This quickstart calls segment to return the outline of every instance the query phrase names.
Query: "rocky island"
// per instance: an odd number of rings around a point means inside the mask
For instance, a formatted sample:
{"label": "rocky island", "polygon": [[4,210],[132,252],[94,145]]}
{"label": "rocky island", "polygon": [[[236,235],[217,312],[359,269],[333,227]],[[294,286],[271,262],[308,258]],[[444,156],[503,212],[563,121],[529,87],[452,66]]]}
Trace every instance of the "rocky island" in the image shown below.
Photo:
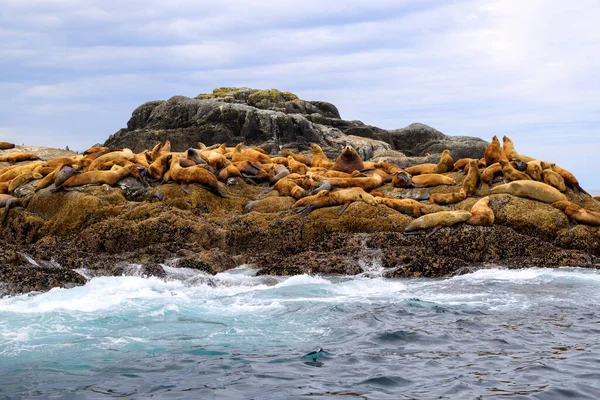
{"label": "rocky island", "polygon": [[[242,88],[222,88],[191,98],[177,96],[165,101],[152,101],[135,108],[127,126],[83,154],[36,147],[6,146],[0,152],[0,202],[5,215],[0,235],[0,295],[46,290],[83,284],[87,277],[139,273],[149,276],[164,276],[162,265],[200,269],[212,274],[246,264],[256,267],[262,275],[325,274],[382,274],[386,277],[445,277],[496,264],[510,268],[574,266],[592,268],[600,267],[600,203],[580,189],[574,178],[555,164],[561,160],[538,161],[516,153],[509,138],[505,138],[504,147],[473,137],[449,136],[420,123],[396,130],[386,130],[355,121],[343,120],[335,106],[323,101],[305,101],[288,92]],[[484,222],[471,222],[478,209],[492,215]],[[441,216],[450,214],[455,220],[449,223]]]}

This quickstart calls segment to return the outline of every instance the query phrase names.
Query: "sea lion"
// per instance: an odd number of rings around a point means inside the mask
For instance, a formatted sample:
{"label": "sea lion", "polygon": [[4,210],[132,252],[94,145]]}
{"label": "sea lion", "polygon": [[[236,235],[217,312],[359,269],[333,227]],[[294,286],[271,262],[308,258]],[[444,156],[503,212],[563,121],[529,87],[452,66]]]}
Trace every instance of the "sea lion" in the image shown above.
{"label": "sea lion", "polygon": [[338,214],[341,215],[345,210],[349,204],[355,201],[362,201],[373,206],[377,204],[374,197],[362,189],[354,186],[353,188],[335,191],[322,191],[315,195],[305,197],[297,201],[291,208],[294,209],[304,217],[317,208],[333,206],[341,206]]}
{"label": "sea lion", "polygon": [[498,137],[494,136],[491,143],[486,149],[484,156],[484,158],[486,165],[491,165],[501,160],[507,158],[503,154]]}
{"label": "sea lion", "polygon": [[552,167],[552,170],[560,175],[563,179],[566,185],[572,187],[576,195],[583,201],[583,197],[580,193],[588,194],[580,185],[576,177],[570,172],[554,164]]}
{"label": "sea lion", "polygon": [[523,155],[516,152],[514,145],[511,139],[506,136],[503,136],[503,146],[502,150],[504,157],[509,161],[516,160],[520,160],[526,163],[536,160],[534,158]]}
{"label": "sea lion", "polygon": [[443,211],[424,215],[412,221],[408,225],[403,232],[405,235],[418,233],[418,231],[433,228],[433,229],[426,237],[430,236],[438,230],[444,227],[450,227],[467,221],[472,215],[470,212],[462,210],[456,210],[452,211]]}
{"label": "sea lion", "polygon": [[84,172],[78,175],[74,175],[67,179],[62,185],[62,187],[67,188],[86,185],[99,184],[106,184],[113,187],[118,181],[131,174],[138,167],[134,164],[129,165],[124,167],[122,167],[115,165],[112,170],[106,171],[97,170]]}
{"label": "sea lion", "polygon": [[20,175],[11,181],[10,182],[8,187],[8,191],[9,193],[13,193],[17,188],[33,180],[41,179],[43,178],[41,174],[34,172],[28,172]]}
{"label": "sea lion", "polygon": [[505,182],[510,182],[522,180],[532,180],[526,173],[516,170],[508,161],[503,159],[499,161],[500,165],[502,166],[502,170]]}
{"label": "sea lion", "polygon": [[330,170],[334,163],[330,161],[324,153],[322,149],[318,144],[312,143],[311,146],[312,154],[311,163],[311,167],[322,167]]}
{"label": "sea lion", "polygon": [[333,187],[329,181],[325,180],[321,181],[318,181],[318,186],[315,187],[310,190],[310,194],[313,195],[325,190],[329,191],[333,190]]}
{"label": "sea lion", "polygon": [[392,183],[394,187],[400,188],[404,188],[415,187],[415,185],[412,180],[411,176],[405,171],[400,171],[393,176]]}
{"label": "sea lion", "polygon": [[43,176],[45,176],[54,171],[56,167],[52,167],[45,165],[40,165],[36,167],[31,171],[37,173]]}
{"label": "sea lion", "polygon": [[392,198],[380,196],[376,196],[375,201],[379,204],[383,204],[403,214],[410,215],[416,218],[429,213],[431,212],[428,208],[417,201],[412,199],[406,199]]}
{"label": "sea lion", "polygon": [[467,158],[463,158],[458,160],[454,163],[454,171],[460,171],[465,170],[465,169],[468,165],[470,161],[475,161],[477,166],[478,161],[477,159]]}
{"label": "sea lion", "polygon": [[425,175],[420,175],[412,177],[413,183],[419,187],[429,187],[443,185],[455,185],[456,181],[449,177],[439,174],[423,174]]}
{"label": "sea lion", "polygon": [[147,150],[143,151],[143,152],[135,154],[133,158],[130,159],[130,161],[146,168],[149,168],[150,164],[152,161],[150,157],[150,152]]}
{"label": "sea lion", "polygon": [[8,192],[9,182],[0,182],[0,194],[8,194]]}
{"label": "sea lion", "polygon": [[512,166],[516,169],[521,172],[526,172],[527,168],[527,164],[525,163],[521,160],[512,160],[514,161],[510,161]]}
{"label": "sea lion", "polygon": [[12,180],[18,176],[24,173],[32,171],[39,166],[45,164],[41,161],[37,161],[35,162],[31,162],[15,166],[13,168],[9,168],[5,169],[3,173],[0,176],[0,182],[8,182]]}
{"label": "sea lion", "polygon": [[531,180],[522,180],[520,181],[516,181],[494,187],[491,191],[492,194],[509,194],[514,196],[536,200],[547,203],[554,203],[558,201],[567,200],[564,194],[563,194],[553,187],[544,183]]}
{"label": "sea lion", "polygon": [[16,163],[19,162],[25,161],[38,160],[39,158],[38,156],[32,153],[18,153],[14,152],[16,153],[11,153],[1,156],[0,157],[0,162]]}
{"label": "sea lion", "polygon": [[441,174],[444,173],[451,171],[454,169],[454,162],[451,156],[450,155],[450,151],[448,150],[444,150],[441,155],[440,160],[436,166],[433,170],[433,173]]}
{"label": "sea lion", "polygon": [[164,154],[157,157],[150,165],[148,169],[148,173],[152,178],[157,179],[162,179],[169,167],[172,159],[172,154]]}
{"label": "sea lion", "polygon": [[217,179],[222,182],[227,182],[228,179],[237,177],[242,178],[242,174],[240,170],[234,164],[229,161],[227,161],[227,165],[219,171],[217,175]]}
{"label": "sea lion", "polygon": [[462,183],[462,187],[467,197],[472,196],[475,192],[481,181],[481,177],[479,169],[477,165],[477,160],[471,160],[468,165],[469,168],[466,176]]}
{"label": "sea lion", "polygon": [[588,225],[593,226],[600,226],[600,212],[596,212],[584,209],[578,205],[568,201],[561,201],[551,204],[556,208],[562,210],[567,216],[571,220],[580,224]]}
{"label": "sea lion", "polygon": [[384,171],[388,174],[392,176],[396,174],[404,171],[402,168],[395,164],[387,162],[379,162],[374,164],[374,168],[380,169]]}
{"label": "sea lion", "polygon": [[76,157],[65,157],[57,158],[46,161],[46,166],[51,167],[54,169],[61,166],[62,165],[67,165],[71,166],[75,164],[80,160],[77,159],[82,157],[78,156]]}
{"label": "sea lion", "polygon": [[97,156],[85,170],[86,171],[93,171],[97,169],[98,165],[102,164],[108,161],[111,161],[119,159],[124,159],[128,160],[134,157],[133,152],[129,149],[125,149],[118,151],[112,151],[108,153]]}
{"label": "sea lion", "polygon": [[5,208],[2,217],[1,224],[4,225],[11,207],[20,206],[25,207],[29,201],[29,198],[28,200],[17,198],[13,196],[5,194],[0,194],[0,208]]}
{"label": "sea lion", "polygon": [[539,160],[533,160],[525,164],[526,166],[526,173],[534,180],[538,181],[542,181],[542,170],[541,161]]}
{"label": "sea lion", "polygon": [[354,171],[362,171],[365,167],[362,159],[356,150],[351,146],[346,146],[342,152],[337,158],[332,168],[331,169],[335,171],[339,171],[348,173],[352,173]]}
{"label": "sea lion", "polygon": [[553,171],[551,167],[555,164],[547,163],[542,161],[542,169],[543,167],[542,174],[543,182],[549,185],[554,187],[562,192],[566,192],[566,187],[565,182],[561,175]]}
{"label": "sea lion", "polygon": [[56,174],[62,167],[62,165],[61,165],[57,167],[56,167],[54,171],[47,175],[39,182],[34,191],[36,192],[49,186],[54,183],[55,178]]}
{"label": "sea lion", "polygon": [[497,176],[502,176],[503,174],[502,166],[498,163],[494,163],[486,168],[485,169],[481,174],[481,180],[488,185],[491,186],[494,180]]}
{"label": "sea lion", "polygon": [[472,215],[466,222],[468,225],[481,226],[489,226],[493,225],[495,220],[495,216],[493,210],[489,207],[489,203],[490,197],[486,196],[475,203],[472,207],[470,211]]}
{"label": "sea lion", "polygon": [[243,143],[239,143],[235,148],[232,154],[231,158],[232,162],[243,161],[250,161],[262,163],[271,163],[271,158],[262,151],[252,148],[242,149]]}
{"label": "sea lion", "polygon": [[296,160],[291,156],[287,156],[287,163],[289,170],[293,173],[297,173],[302,175],[306,174],[309,170],[309,167],[305,164]]}
{"label": "sea lion", "polygon": [[16,146],[12,143],[6,142],[0,142],[0,150],[5,150],[14,148]]}
{"label": "sea lion", "polygon": [[313,181],[309,178],[304,177],[297,174],[291,174],[286,177],[278,181],[273,187],[273,189],[278,191],[280,196],[290,196],[298,200],[308,195],[308,189],[312,188]]}
{"label": "sea lion", "polygon": [[188,185],[191,183],[197,183],[212,193],[220,197],[227,197],[219,191],[218,181],[215,175],[214,175],[202,166],[198,165],[187,168],[182,168],[179,164],[179,158],[184,157],[180,155],[172,156],[170,167],[171,179],[180,184],[182,188],[186,193],[190,193]]}
{"label": "sea lion", "polygon": [[[370,169],[364,170],[360,173],[364,175],[371,176],[375,174],[379,175],[382,179],[384,185],[385,184],[392,182],[393,178],[393,176],[388,174],[384,170],[376,168],[372,168],[374,169]],[[355,171],[355,173],[359,172],[360,171]]]}
{"label": "sea lion", "polygon": [[451,204],[455,204],[466,199],[467,195],[464,189],[461,188],[459,192],[449,193],[435,193],[431,194],[429,200],[431,204],[446,205]]}
{"label": "sea lion", "polygon": [[[287,157],[271,157],[271,162],[283,165],[287,167],[288,165],[288,161]],[[309,165],[311,164],[306,164]]]}
{"label": "sea lion", "polygon": [[80,174],[81,172],[69,166],[64,165],[59,167],[58,171],[54,173],[54,178],[53,182],[55,186],[54,191],[60,190],[65,182],[73,176]]}
{"label": "sea lion", "polygon": [[284,157],[286,159],[289,157],[291,157],[296,161],[306,165],[309,166],[311,165],[311,158],[299,153],[293,153],[292,151],[286,150],[282,150],[281,153]]}
{"label": "sea lion", "polygon": [[317,176],[314,179],[318,181],[322,180],[326,180],[330,182],[332,186],[339,188],[353,188],[351,187],[360,188],[369,191],[382,186],[383,182],[382,178],[378,174],[374,174],[371,176],[364,177],[344,178],[324,178]]}
{"label": "sea lion", "polygon": [[416,165],[414,166],[405,168],[404,171],[405,171],[412,176],[414,176],[424,174],[428,174],[433,173],[434,170],[437,166],[437,164],[430,163],[426,163],[424,164]]}
{"label": "sea lion", "polygon": [[286,167],[280,164],[275,164],[273,170],[273,174],[271,178],[270,177],[270,182],[273,184],[277,182],[285,177],[290,175],[291,171]]}

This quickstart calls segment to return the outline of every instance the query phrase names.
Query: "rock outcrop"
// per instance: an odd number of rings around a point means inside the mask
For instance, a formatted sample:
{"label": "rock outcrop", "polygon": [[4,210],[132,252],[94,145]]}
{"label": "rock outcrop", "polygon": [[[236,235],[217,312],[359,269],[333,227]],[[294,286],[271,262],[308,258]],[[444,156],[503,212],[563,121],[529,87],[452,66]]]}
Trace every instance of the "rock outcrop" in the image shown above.
{"label": "rock outcrop", "polygon": [[411,165],[422,160],[410,158],[431,154],[438,154],[448,148],[456,159],[468,157],[481,158],[488,143],[480,139],[472,137],[448,136],[428,126],[416,123],[404,128],[390,131],[367,125],[359,121],[342,120],[338,109],[332,104],[322,101],[306,101],[289,92],[281,92],[277,90],[260,90],[244,88],[220,88],[209,94],[202,94],[194,98],[176,96],[164,101],[151,101],[140,106],[134,110],[126,128],[119,130],[106,141],[105,145],[111,147],[127,147],[137,152],[169,139],[174,151],[182,151],[201,142],[210,145],[217,143],[236,144],[240,142],[261,147],[274,155],[282,149],[307,151],[311,142],[319,144],[328,156],[335,157],[346,144],[353,144],[364,159],[392,160],[402,158],[402,163]]}

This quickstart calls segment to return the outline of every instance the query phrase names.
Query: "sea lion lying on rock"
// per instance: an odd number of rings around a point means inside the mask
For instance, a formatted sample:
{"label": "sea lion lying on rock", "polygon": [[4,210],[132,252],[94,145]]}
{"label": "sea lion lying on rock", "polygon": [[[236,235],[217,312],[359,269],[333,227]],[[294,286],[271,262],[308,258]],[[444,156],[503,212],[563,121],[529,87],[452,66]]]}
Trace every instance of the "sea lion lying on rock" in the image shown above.
{"label": "sea lion lying on rock", "polygon": [[467,221],[472,215],[470,212],[462,210],[456,210],[454,211],[443,211],[424,215],[414,220],[405,228],[403,233],[406,235],[419,233],[419,231],[433,228],[431,232],[425,237],[429,237],[443,227],[450,227]]}
{"label": "sea lion lying on rock", "polygon": [[600,226],[600,212],[596,212],[585,209],[571,202],[564,200],[566,201],[559,201],[552,204],[554,207],[563,211],[571,221],[581,224],[593,226]]}
{"label": "sea lion lying on rock", "polygon": [[500,185],[491,189],[491,194],[510,194],[514,196],[532,199],[551,204],[563,200],[567,200],[564,194],[563,194],[553,187],[544,183],[530,180],[526,180],[522,181],[516,181],[506,184]]}
{"label": "sea lion lying on rock", "polygon": [[376,199],[371,195],[362,189],[355,187],[355,188],[332,191],[322,191],[315,195],[305,197],[297,201],[292,207],[296,212],[301,214],[304,217],[317,208],[335,206],[340,206],[338,214],[341,215],[345,210],[349,204],[355,201],[362,201],[371,205],[376,205],[377,203]]}

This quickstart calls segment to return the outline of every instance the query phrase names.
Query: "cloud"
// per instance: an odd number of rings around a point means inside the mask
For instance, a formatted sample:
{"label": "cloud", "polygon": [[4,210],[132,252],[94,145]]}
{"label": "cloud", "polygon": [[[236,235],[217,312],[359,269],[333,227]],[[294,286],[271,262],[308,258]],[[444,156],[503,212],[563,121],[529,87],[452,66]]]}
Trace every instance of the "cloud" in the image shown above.
{"label": "cloud", "polygon": [[68,0],[6,0],[0,22],[0,87],[5,95],[0,101],[0,118],[6,126],[28,127],[27,132],[37,138],[57,137],[82,147],[99,142],[125,124],[132,110],[142,102],[180,94],[191,96],[222,86],[276,87],[297,93],[302,98],[328,100],[337,105],[344,117],[391,129],[422,121],[449,134],[474,135],[490,140],[493,135],[510,135],[520,151],[556,160],[579,169],[575,173],[584,177],[586,184],[600,188],[600,179],[586,174],[579,161],[590,154],[589,147],[598,149],[600,82],[596,77],[600,64],[600,27],[600,6],[595,0],[569,1],[466,0],[448,1],[385,0],[330,2],[311,0],[199,2]]}

